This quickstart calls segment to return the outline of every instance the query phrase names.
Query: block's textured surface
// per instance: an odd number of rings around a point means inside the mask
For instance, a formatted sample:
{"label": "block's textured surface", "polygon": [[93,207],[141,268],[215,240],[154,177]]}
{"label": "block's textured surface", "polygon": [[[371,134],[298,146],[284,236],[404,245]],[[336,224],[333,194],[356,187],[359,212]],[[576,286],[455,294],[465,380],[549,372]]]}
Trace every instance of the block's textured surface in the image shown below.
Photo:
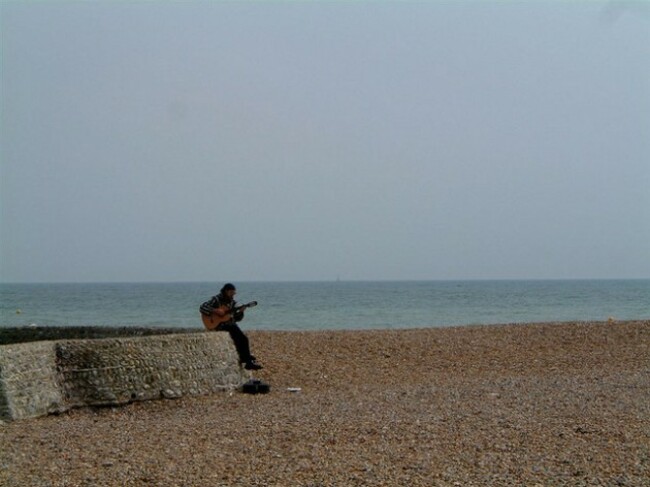
{"label": "block's textured surface", "polygon": [[[13,420],[40,416],[81,406],[125,404],[132,401],[206,394],[239,387],[249,376],[241,369],[236,351],[227,333],[180,330],[166,335],[171,330],[123,329],[106,329],[87,327],[52,328],[3,329],[0,334],[0,420]],[[130,333],[135,336],[116,336],[120,330],[122,334]]]}

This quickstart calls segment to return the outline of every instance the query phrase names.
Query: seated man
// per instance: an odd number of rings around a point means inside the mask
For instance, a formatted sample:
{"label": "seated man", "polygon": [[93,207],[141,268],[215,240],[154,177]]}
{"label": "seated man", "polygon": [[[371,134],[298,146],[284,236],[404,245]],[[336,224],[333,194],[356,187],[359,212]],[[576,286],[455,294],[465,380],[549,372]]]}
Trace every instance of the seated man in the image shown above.
{"label": "seated man", "polygon": [[250,353],[249,344],[249,340],[236,323],[240,321],[244,318],[244,313],[243,309],[236,309],[236,302],[234,298],[236,291],[235,285],[228,283],[223,286],[218,295],[214,296],[200,306],[200,311],[204,318],[204,325],[206,322],[206,318],[213,318],[214,322],[219,322],[214,328],[206,324],[207,329],[218,331],[228,331],[238,352],[240,363],[244,364],[245,369],[250,370],[259,370],[263,367],[256,362],[256,358]]}

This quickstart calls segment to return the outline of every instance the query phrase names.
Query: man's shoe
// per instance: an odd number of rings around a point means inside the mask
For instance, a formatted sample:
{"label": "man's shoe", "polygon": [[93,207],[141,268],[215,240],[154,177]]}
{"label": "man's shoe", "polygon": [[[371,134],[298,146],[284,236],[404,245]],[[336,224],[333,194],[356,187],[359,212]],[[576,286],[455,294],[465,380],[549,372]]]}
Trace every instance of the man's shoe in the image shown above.
{"label": "man's shoe", "polygon": [[247,362],[244,367],[247,370],[259,370],[263,368],[263,367],[254,360],[251,360]]}

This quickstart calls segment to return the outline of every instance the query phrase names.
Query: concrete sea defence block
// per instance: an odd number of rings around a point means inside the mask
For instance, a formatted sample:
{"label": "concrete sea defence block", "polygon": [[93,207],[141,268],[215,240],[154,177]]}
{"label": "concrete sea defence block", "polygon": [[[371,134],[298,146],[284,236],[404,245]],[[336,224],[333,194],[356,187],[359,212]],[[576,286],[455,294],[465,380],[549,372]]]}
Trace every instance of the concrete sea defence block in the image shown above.
{"label": "concrete sea defence block", "polygon": [[67,409],[64,403],[62,393],[57,380],[57,374],[54,351],[55,347],[55,342],[35,342],[31,343],[0,346],[0,419],[5,420],[41,416]]}
{"label": "concrete sea defence block", "polygon": [[[162,335],[137,333],[139,336],[84,339],[69,339],[0,345],[0,420],[10,420],[34,417],[82,406],[126,404],[133,401],[207,394],[240,387],[249,377],[241,367],[232,341],[227,333],[194,331]],[[76,336],[89,336],[87,329]],[[72,336],[67,329],[63,334],[67,337]],[[38,331],[37,336],[43,336],[44,332]]]}
{"label": "concrete sea defence block", "polygon": [[130,401],[201,394],[236,387],[241,383],[242,377],[237,357],[227,333],[202,333],[194,335],[167,335],[151,337],[104,339],[98,340],[75,340],[56,343],[56,359],[66,402],[72,405],[101,405],[126,403]]}

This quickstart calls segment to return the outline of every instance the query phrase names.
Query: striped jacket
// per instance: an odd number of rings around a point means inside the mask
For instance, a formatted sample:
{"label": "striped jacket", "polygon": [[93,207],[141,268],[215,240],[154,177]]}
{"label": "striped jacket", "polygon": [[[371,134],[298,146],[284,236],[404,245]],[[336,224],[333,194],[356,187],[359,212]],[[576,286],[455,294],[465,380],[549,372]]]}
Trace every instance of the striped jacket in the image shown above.
{"label": "striped jacket", "polygon": [[[200,309],[200,313],[206,316],[212,315],[213,311],[223,306],[225,306],[229,311],[236,307],[236,301],[234,300],[228,301],[225,297],[219,294],[214,296],[209,300],[201,304]],[[243,318],[243,311],[238,311],[240,312],[235,313],[234,318],[228,321],[230,323],[237,321],[241,321]]]}

